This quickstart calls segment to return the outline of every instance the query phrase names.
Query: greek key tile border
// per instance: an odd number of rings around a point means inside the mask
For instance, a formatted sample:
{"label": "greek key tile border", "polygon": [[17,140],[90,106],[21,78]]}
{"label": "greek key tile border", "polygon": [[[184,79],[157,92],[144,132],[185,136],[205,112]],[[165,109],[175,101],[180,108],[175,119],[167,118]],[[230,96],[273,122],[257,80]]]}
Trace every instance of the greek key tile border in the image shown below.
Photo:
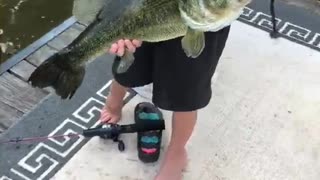
{"label": "greek key tile border", "polygon": [[[76,138],[72,138],[67,137],[63,139],[55,140],[57,139],[51,139],[45,142],[41,142],[31,150],[28,154],[18,161],[19,162],[10,169],[10,174],[0,175],[0,180],[31,180],[38,179],[36,180],[50,179],[61,167],[63,160],[69,160],[75,152],[79,150],[87,141],[83,136]],[[99,124],[97,118],[101,111],[104,105],[104,102],[93,96],[100,97],[99,99],[106,99],[111,81],[110,81],[102,87],[91,97],[89,98],[73,112],[71,116],[66,118],[62,123],[51,132],[48,136],[63,134],[68,134],[80,132],[85,129],[95,127]],[[135,94],[131,91],[129,91],[126,96],[125,103],[129,102]]]}
{"label": "greek key tile border", "polygon": [[[290,22],[286,22],[282,20],[277,18],[276,20],[277,26],[277,28],[281,36],[282,37],[292,41],[309,47],[318,51],[320,51],[320,33],[316,32],[313,32],[313,31]],[[244,10],[244,11],[238,20],[245,23],[256,27],[265,31],[270,32],[272,31],[272,25],[271,16],[262,12],[258,12],[248,7],[247,6]]]}

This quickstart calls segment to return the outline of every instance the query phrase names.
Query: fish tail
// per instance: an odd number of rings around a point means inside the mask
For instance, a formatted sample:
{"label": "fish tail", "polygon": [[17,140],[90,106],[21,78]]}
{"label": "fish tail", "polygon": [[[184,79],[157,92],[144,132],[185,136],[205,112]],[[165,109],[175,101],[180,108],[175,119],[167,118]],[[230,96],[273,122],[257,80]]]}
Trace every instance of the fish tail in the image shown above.
{"label": "fish tail", "polygon": [[82,83],[85,73],[85,67],[80,65],[76,66],[71,66],[67,58],[69,57],[64,58],[64,54],[55,54],[48,59],[39,66],[31,75],[28,80],[34,88],[35,87],[42,88],[51,87],[55,90],[56,94],[60,96],[63,100],[67,98],[71,99],[79,87]]}

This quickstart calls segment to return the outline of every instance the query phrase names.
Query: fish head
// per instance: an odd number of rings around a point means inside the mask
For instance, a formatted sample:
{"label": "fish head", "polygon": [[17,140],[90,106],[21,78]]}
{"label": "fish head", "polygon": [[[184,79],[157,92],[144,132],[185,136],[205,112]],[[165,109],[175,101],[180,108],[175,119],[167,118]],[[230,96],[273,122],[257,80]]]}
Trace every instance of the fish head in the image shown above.
{"label": "fish head", "polygon": [[179,9],[182,17],[186,25],[193,29],[201,31],[217,31],[229,25],[239,17],[242,13],[245,6],[249,4],[253,0],[181,0],[179,5]]}

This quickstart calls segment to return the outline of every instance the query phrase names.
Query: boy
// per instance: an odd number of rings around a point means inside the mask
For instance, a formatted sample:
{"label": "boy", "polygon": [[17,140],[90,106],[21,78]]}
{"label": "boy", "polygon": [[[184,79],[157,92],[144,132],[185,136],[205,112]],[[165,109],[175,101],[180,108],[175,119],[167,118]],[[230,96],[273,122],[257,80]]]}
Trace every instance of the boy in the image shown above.
{"label": "boy", "polygon": [[123,100],[127,87],[137,87],[153,83],[153,94],[152,101],[158,107],[169,111],[173,111],[172,122],[172,136],[159,173],[155,178],[157,180],[174,180],[181,179],[183,169],[187,163],[187,155],[185,146],[192,134],[197,118],[197,110],[205,107],[209,102],[211,98],[211,80],[223,50],[230,31],[230,25],[221,30],[214,32],[205,32],[205,48],[200,56],[194,59],[186,56],[181,46],[181,37],[175,39],[157,43],[153,43],[141,42],[137,40],[120,40],[109,49],[109,52],[117,55],[116,61],[120,61],[118,56],[122,56],[125,48],[135,53],[135,60],[132,66],[125,73],[121,74],[114,72],[114,80],[105,106],[101,114],[101,121],[106,123],[116,123],[120,120]]}

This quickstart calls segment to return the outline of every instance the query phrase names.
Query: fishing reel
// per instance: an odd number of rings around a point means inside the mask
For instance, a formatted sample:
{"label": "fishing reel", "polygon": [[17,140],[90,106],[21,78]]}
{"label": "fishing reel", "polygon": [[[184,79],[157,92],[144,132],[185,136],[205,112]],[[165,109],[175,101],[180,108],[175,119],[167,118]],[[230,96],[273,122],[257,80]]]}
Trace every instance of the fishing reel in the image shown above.
{"label": "fishing reel", "polygon": [[84,130],[83,133],[84,136],[89,137],[98,136],[103,139],[113,140],[113,142],[117,142],[118,144],[118,150],[121,151],[121,152],[125,150],[125,145],[123,141],[119,139],[119,137],[121,133],[121,126],[117,124],[100,124],[95,128]]}
{"label": "fishing reel", "polygon": [[98,126],[98,127],[105,129],[111,132],[110,134],[103,134],[99,136],[100,138],[105,139],[110,139],[114,141],[112,142],[117,142],[118,144],[118,150],[122,152],[123,151],[125,150],[125,145],[123,141],[119,139],[120,133],[120,126],[115,124],[103,124]]}
{"label": "fishing reel", "polygon": [[138,123],[125,125],[111,124],[101,124],[94,128],[83,130],[83,136],[87,137],[91,137],[98,136],[103,139],[111,139],[115,142],[118,142],[118,147],[119,151],[124,151],[125,149],[125,145],[123,141],[119,139],[120,134],[127,133],[132,133],[143,132],[148,131],[161,130],[165,129],[165,125],[164,120],[154,121],[147,121],[149,120]]}

